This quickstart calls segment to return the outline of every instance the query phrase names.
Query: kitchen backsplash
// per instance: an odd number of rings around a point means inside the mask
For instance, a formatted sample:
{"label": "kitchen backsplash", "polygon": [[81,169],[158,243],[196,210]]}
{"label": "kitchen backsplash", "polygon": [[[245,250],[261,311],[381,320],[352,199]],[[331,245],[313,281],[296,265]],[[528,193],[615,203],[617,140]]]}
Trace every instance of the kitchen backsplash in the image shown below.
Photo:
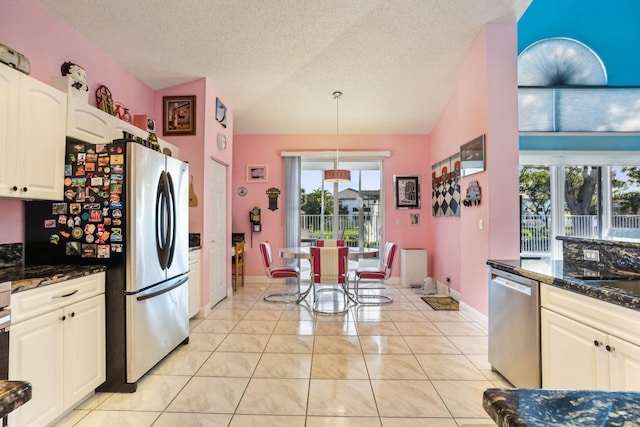
{"label": "kitchen backsplash", "polygon": [[[589,269],[603,272],[600,274],[622,275],[631,274],[635,275],[640,273],[640,243],[608,240],[601,240],[560,236],[556,238],[563,241],[563,261],[566,269],[574,270],[581,269]],[[584,259],[584,250],[598,250],[599,261],[587,260]]]}
{"label": "kitchen backsplash", "polygon": [[23,247],[22,243],[12,243],[10,244],[0,244],[0,268],[13,267],[22,265]]}

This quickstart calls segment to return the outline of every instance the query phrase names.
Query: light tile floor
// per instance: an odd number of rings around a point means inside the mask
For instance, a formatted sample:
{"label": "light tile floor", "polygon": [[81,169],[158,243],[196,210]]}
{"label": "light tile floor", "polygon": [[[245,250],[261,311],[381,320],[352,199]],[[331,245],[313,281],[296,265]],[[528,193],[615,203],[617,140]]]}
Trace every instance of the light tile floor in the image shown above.
{"label": "light tile floor", "polygon": [[97,393],[56,425],[61,426],[231,426],[319,427],[324,426],[402,427],[423,426],[436,427],[494,425],[482,408],[482,393],[485,388],[510,386],[499,374],[491,371],[487,359],[486,326],[475,323],[469,313],[433,310],[410,289],[389,286],[382,292],[393,297],[395,302],[382,306],[354,307],[343,315],[322,315],[311,311],[309,303],[295,304],[268,303],[262,300],[265,293],[281,291],[284,285],[249,284],[215,307],[207,319],[192,319],[189,344],[176,349],[138,383],[138,392],[131,394]]}

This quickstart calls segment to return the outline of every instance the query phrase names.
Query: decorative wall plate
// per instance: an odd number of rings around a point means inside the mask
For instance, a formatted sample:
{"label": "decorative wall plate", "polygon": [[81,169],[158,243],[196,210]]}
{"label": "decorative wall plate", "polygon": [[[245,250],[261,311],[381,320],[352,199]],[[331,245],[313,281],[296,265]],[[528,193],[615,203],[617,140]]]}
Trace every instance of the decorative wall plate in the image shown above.
{"label": "decorative wall plate", "polygon": [[237,191],[238,195],[242,197],[246,196],[247,192],[247,188],[245,187],[239,187]]}

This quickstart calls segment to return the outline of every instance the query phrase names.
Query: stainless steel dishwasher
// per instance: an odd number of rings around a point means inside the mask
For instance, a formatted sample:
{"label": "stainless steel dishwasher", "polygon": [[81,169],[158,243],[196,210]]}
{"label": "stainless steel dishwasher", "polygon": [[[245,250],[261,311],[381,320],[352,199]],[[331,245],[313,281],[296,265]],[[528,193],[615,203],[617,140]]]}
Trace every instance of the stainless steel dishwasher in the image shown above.
{"label": "stainless steel dishwasher", "polygon": [[493,369],[499,372],[510,382],[515,386],[521,388],[541,388],[541,383],[539,282],[494,268],[489,271],[488,359]]}

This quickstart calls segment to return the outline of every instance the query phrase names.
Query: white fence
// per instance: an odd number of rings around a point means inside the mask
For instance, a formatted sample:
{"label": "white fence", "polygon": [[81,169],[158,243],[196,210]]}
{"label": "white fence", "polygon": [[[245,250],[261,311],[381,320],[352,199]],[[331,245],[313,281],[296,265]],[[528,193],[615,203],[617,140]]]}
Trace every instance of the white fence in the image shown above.
{"label": "white fence", "polygon": [[[549,247],[551,219],[550,215],[523,215],[521,219],[521,253],[540,253],[549,252]],[[566,215],[565,220],[564,235],[573,237],[598,238],[599,234],[597,215]],[[640,215],[614,215],[612,218],[612,227],[617,229],[640,230]]]}
{"label": "white fence", "polygon": [[[348,246],[359,246],[359,240],[360,232],[362,232],[363,245],[366,247],[377,247],[379,244],[379,216],[365,213],[362,219],[362,225],[358,214],[350,215],[338,215],[339,227],[338,238],[345,239]],[[301,235],[303,239],[331,239],[333,234],[333,215],[301,215]]]}

